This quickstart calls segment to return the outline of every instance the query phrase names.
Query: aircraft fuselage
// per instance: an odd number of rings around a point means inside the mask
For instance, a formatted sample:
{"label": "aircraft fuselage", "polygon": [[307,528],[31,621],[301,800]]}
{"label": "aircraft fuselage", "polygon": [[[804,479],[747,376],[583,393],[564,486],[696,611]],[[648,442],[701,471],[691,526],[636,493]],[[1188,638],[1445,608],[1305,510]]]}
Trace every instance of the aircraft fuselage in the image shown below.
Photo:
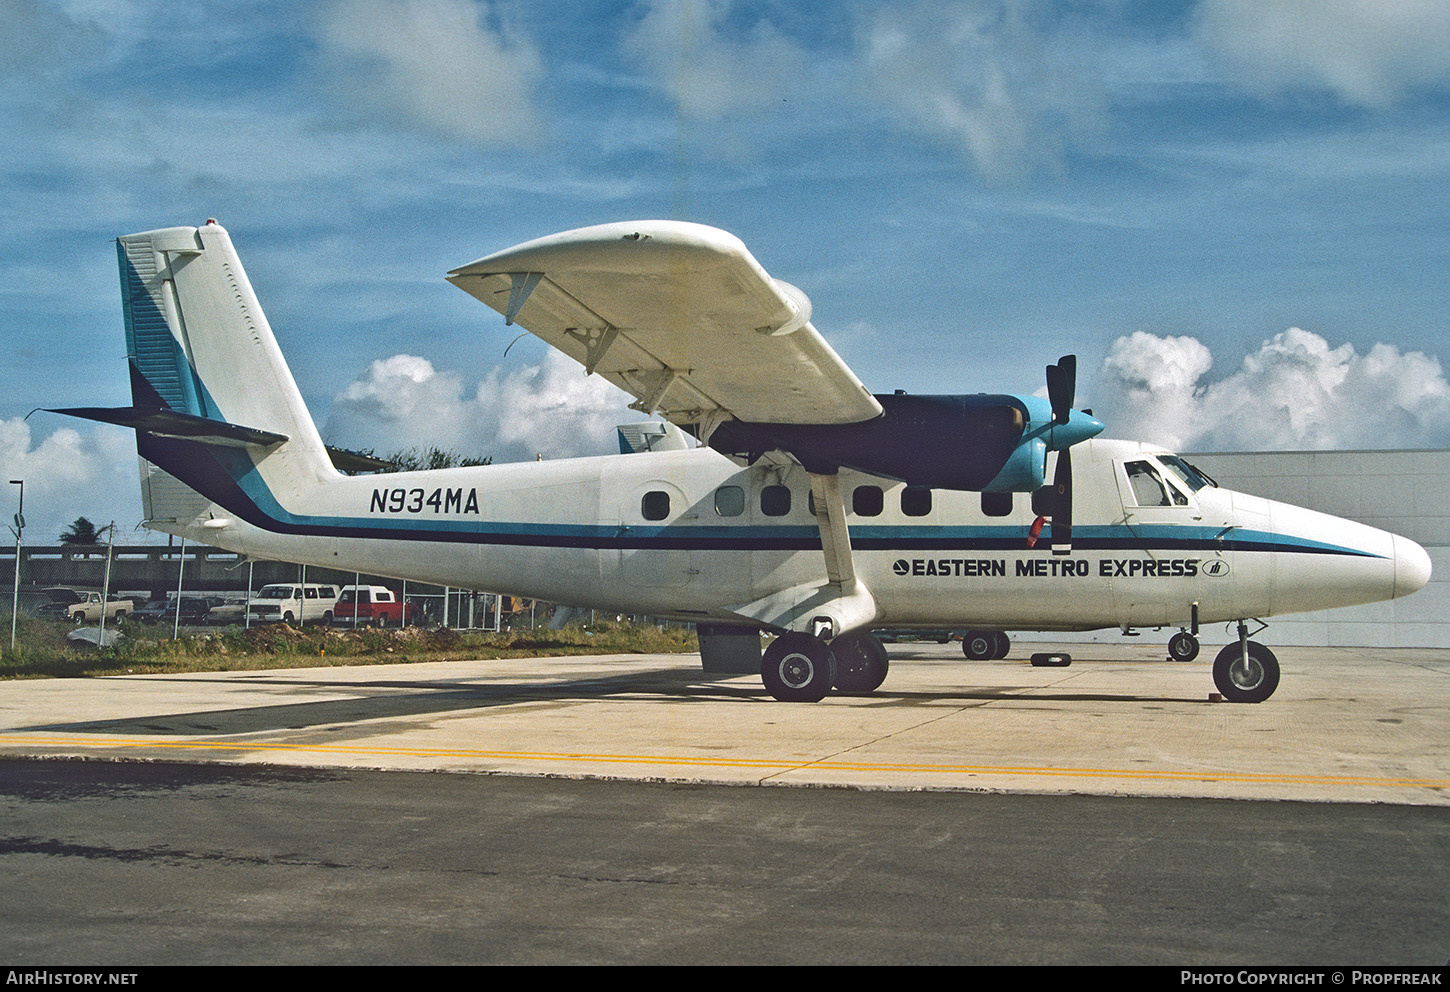
{"label": "aircraft fuselage", "polygon": [[[824,586],[826,575],[808,474],[798,465],[758,463],[748,467],[707,448],[543,462],[336,478],[288,494],[270,492],[258,473],[238,474],[244,511],[202,525],[151,525],[251,555],[630,613],[780,628],[771,620]],[[1133,442],[1095,440],[1074,447],[1076,521],[1071,554],[1053,554],[1046,537],[1028,548],[1033,515],[1027,494],[1016,495],[1006,516],[986,516],[980,493],[908,489],[898,482],[844,470],[840,476],[857,576],[872,593],[880,613],[871,626],[1071,630],[1187,624],[1195,611],[1203,624],[1391,599],[1419,589],[1429,577],[1429,559],[1417,544],[1368,526],[1217,487],[1175,470],[1173,455]]]}

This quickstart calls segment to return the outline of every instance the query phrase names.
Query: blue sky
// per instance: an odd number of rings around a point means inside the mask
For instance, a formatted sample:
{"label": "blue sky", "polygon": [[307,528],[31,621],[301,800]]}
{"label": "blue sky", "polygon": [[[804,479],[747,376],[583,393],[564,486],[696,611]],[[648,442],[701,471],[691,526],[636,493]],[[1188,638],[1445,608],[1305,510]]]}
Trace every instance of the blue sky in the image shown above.
{"label": "blue sky", "polygon": [[1450,395],[1440,358],[1450,352],[1450,5],[1437,0],[1196,0],[1192,2],[919,0],[868,3],[359,0],[212,3],[0,0],[3,207],[0,211],[0,304],[10,372],[0,393],[0,474],[26,478],[28,541],[48,540],[78,514],[132,528],[140,514],[129,434],[28,411],[41,406],[128,404],[113,237],[213,217],[229,229],[312,411],[330,441],[383,451],[429,443],[509,460],[609,451],[625,400],[528,339],[509,347],[516,330],[441,279],[447,269],[523,240],[592,223],[660,216],[714,224],[740,236],[768,271],[811,296],[816,326],[874,391],[1035,391],[1058,354],[1080,355],[1079,405],[1092,405],[1111,433],[1194,449],[1450,446]]}

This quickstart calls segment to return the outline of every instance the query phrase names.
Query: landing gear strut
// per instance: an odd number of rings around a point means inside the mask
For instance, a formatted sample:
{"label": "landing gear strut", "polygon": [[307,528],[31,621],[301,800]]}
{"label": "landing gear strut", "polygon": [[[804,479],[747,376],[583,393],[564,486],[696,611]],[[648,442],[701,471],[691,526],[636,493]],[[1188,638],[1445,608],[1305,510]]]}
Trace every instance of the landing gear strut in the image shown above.
{"label": "landing gear strut", "polygon": [[1195,601],[1191,605],[1189,626],[1172,637],[1168,644],[1168,649],[1171,660],[1183,662],[1191,661],[1197,657],[1200,651],[1200,644],[1197,637],[1199,630],[1199,603]]}
{"label": "landing gear strut", "polygon": [[1276,689],[1280,679],[1280,666],[1274,654],[1266,647],[1248,639],[1246,626],[1242,620],[1238,622],[1239,640],[1222,649],[1214,661],[1213,672],[1215,684],[1225,699],[1234,702],[1258,703],[1268,699]]}

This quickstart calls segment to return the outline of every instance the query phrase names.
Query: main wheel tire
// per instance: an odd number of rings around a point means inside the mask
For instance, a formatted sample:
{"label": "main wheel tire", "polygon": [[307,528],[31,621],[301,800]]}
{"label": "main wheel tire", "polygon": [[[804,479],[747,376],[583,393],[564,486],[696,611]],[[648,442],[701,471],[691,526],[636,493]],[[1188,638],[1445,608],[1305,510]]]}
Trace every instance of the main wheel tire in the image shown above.
{"label": "main wheel tire", "polygon": [[1176,661],[1187,662],[1194,660],[1200,652],[1200,644],[1197,638],[1188,632],[1180,632],[1172,637],[1168,643],[1168,651],[1171,658]]}
{"label": "main wheel tire", "polygon": [[969,660],[991,660],[997,648],[997,642],[993,632],[981,630],[969,630],[963,640],[963,653]]}
{"label": "main wheel tire", "polygon": [[889,668],[889,660],[886,650],[877,637],[866,631],[861,631],[842,636],[831,642],[830,649],[835,661],[834,687],[841,693],[865,694],[873,692],[884,682]]}
{"label": "main wheel tire", "polygon": [[1277,688],[1280,677],[1280,668],[1277,659],[1269,649],[1255,641],[1247,641],[1247,665],[1243,656],[1243,650],[1238,642],[1229,643],[1216,657],[1213,667],[1214,682],[1225,699],[1234,702],[1257,703],[1268,699]]}
{"label": "main wheel tire", "polygon": [[1008,634],[1002,631],[994,632],[995,647],[992,660],[1000,660],[1005,659],[1011,649],[1011,640]]}
{"label": "main wheel tire", "polygon": [[824,698],[835,681],[835,660],[831,648],[820,640],[805,633],[789,632],[778,637],[765,651],[762,658],[761,674],[764,685],[774,698],[783,701],[817,702]]}

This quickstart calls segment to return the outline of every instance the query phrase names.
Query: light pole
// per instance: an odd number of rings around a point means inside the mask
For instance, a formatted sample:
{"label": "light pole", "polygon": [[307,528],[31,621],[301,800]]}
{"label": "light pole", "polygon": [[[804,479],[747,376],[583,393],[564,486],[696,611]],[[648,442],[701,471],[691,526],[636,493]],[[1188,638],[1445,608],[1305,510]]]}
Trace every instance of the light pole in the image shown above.
{"label": "light pole", "polygon": [[19,506],[15,518],[15,533],[16,537],[14,583],[12,609],[12,626],[10,644],[10,648],[13,654],[15,649],[16,635],[16,625],[18,614],[18,592],[20,576],[20,563],[23,529],[24,525],[23,510],[23,480],[10,480],[10,483],[20,486]]}

